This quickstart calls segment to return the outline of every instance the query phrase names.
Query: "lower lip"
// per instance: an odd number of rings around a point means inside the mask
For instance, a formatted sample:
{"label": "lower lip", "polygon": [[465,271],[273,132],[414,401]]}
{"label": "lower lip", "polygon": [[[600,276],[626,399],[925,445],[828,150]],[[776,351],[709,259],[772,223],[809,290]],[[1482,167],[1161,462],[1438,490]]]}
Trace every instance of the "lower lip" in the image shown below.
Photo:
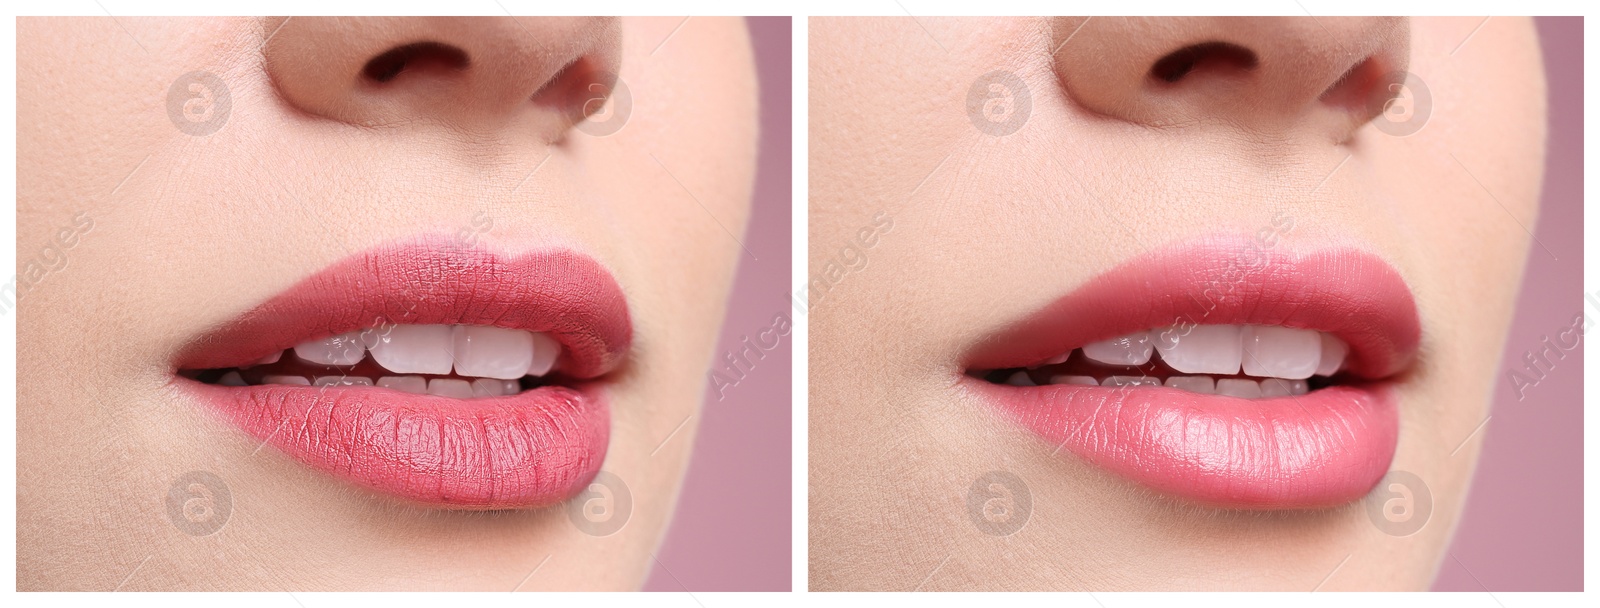
{"label": "lower lip", "polygon": [[1329,387],[1294,397],[1248,400],[1200,394],[1169,388],[1062,385],[1016,387],[969,379],[976,390],[1047,441],[1080,456],[1095,465],[1159,491],[1203,503],[1232,508],[1312,508],[1337,505],[1361,498],[1382,478],[1392,460],[1398,436],[1398,414],[1392,388],[1385,385]]}
{"label": "lower lip", "polygon": [[371,387],[314,387],[279,385],[232,387],[192,383],[191,389],[245,431],[306,464],[380,492],[427,505],[475,509],[527,508],[555,504],[579,492],[594,478],[604,460],[609,432],[609,414],[601,387],[543,387],[506,397],[467,400],[412,394]]}

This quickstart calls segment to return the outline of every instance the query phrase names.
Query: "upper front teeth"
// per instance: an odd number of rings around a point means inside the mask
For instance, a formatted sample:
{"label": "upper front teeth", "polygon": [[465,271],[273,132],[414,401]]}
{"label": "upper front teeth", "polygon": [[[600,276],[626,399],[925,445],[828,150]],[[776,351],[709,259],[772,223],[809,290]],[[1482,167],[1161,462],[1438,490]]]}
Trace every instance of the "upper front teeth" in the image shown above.
{"label": "upper front teeth", "polygon": [[295,345],[294,350],[297,356],[306,361],[327,365],[336,365],[345,366],[357,364],[365,357],[366,347],[361,341],[360,332],[351,332]]}
{"label": "upper front teeth", "polygon": [[445,375],[451,373],[455,360],[454,342],[452,338],[453,326],[445,325],[397,325],[388,328],[386,335],[377,337],[370,350],[375,361],[385,369],[400,373],[419,373]]}
{"label": "upper front teeth", "polygon": [[453,370],[461,376],[514,380],[526,375],[542,376],[552,369],[560,354],[560,344],[548,334],[496,327],[457,325],[395,325],[382,329],[370,329],[333,336],[296,345],[293,350],[303,360],[324,365],[351,366],[360,362],[370,350],[374,360],[386,370],[400,374],[449,374]]}
{"label": "upper front teeth", "polygon": [[1124,365],[1142,365],[1150,361],[1154,348],[1149,331],[1143,331],[1103,341],[1092,343],[1082,347],[1084,354],[1089,358],[1100,362]]}
{"label": "upper front teeth", "polygon": [[503,379],[515,379],[527,375],[533,356],[534,345],[531,332],[483,326],[454,326],[455,366],[457,375]]}
{"label": "upper front teeth", "polygon": [[1311,330],[1272,326],[1246,326],[1241,333],[1244,355],[1242,362],[1243,373],[1250,376],[1295,379],[1305,379],[1311,377],[1320,365],[1321,343],[1319,332]]}
{"label": "upper front teeth", "polygon": [[1314,375],[1331,376],[1338,371],[1348,352],[1348,346],[1343,341],[1328,334],[1321,334],[1320,361]]}
{"label": "upper front teeth", "polygon": [[560,353],[560,344],[550,335],[543,333],[533,333],[533,354],[526,374],[534,376],[542,376],[552,369]]}
{"label": "upper front teeth", "polygon": [[1083,353],[1089,360],[1112,365],[1142,365],[1150,361],[1153,352],[1158,352],[1162,361],[1178,372],[1188,374],[1235,375],[1242,370],[1245,375],[1300,380],[1316,375],[1331,376],[1340,369],[1348,352],[1348,346],[1336,337],[1312,330],[1273,326],[1243,325],[1195,325],[1137,332],[1084,346]]}
{"label": "upper front teeth", "polygon": [[1157,343],[1163,361],[1180,373],[1230,375],[1239,373],[1242,354],[1241,327],[1225,325],[1201,325],[1188,327],[1186,332],[1183,328],[1173,327],[1157,332]]}

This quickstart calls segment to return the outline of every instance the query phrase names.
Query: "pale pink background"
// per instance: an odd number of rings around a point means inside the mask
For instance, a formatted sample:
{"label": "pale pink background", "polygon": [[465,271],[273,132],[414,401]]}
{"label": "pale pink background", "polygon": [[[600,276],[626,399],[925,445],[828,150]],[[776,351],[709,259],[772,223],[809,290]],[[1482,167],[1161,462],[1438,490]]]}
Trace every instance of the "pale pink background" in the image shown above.
{"label": "pale pink background", "polygon": [[[735,386],[725,388],[723,400],[709,387],[699,423],[699,434],[675,516],[644,589],[648,591],[788,591],[791,587],[791,533],[794,525],[791,506],[792,408],[792,331]],[[747,19],[754,47],[760,84],[761,126],[760,156],[751,219],[742,242],[758,259],[742,258],[716,356],[740,350],[745,334],[753,338],[772,325],[776,313],[794,317],[787,295],[791,282],[791,72],[791,21],[789,17],[751,17]]]}
{"label": "pale pink background", "polygon": [[1481,458],[1455,538],[1433,588],[1440,591],[1581,591],[1583,587],[1583,348],[1570,351],[1538,385],[1525,390],[1525,399],[1519,402],[1507,374],[1512,367],[1522,368],[1521,357],[1582,312],[1600,324],[1600,310],[1585,304],[1582,295],[1583,235],[1583,18],[1538,18],[1547,75],[1549,100],[1549,134],[1543,196],[1535,236],[1556,255],[1554,260],[1535,243],[1529,258],[1495,393]]}

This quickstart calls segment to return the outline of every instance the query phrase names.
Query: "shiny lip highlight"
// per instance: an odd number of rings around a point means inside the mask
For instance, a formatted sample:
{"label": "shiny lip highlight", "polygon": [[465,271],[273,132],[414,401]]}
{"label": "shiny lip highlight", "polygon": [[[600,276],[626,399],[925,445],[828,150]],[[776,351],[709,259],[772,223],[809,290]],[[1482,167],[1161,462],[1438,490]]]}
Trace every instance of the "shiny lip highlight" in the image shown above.
{"label": "shiny lip highlight", "polygon": [[560,502],[579,492],[598,472],[607,450],[610,426],[605,375],[623,363],[633,335],[625,297],[612,275],[594,259],[570,250],[546,250],[511,256],[455,246],[449,238],[430,238],[366,251],[337,262],[187,346],[175,360],[175,369],[239,367],[302,342],[386,324],[449,324],[493,326],[552,334],[563,346],[556,370],[562,381],[507,396],[472,400],[406,393],[377,387],[221,386],[175,377],[173,384],[248,433],[304,463],[357,484],[413,502],[442,507],[488,509],[534,507]]}
{"label": "shiny lip highlight", "polygon": [[1420,343],[1420,320],[1409,289],[1395,270],[1374,255],[1345,247],[1302,254],[1261,249],[1246,238],[1227,236],[1172,246],[1137,258],[1103,274],[973,348],[961,362],[967,371],[1031,366],[1088,343],[1154,327],[1214,324],[1274,325],[1325,331],[1347,342],[1350,349],[1341,383],[1300,396],[1250,400],[1158,387],[1113,387],[1078,385],[1007,386],[964,375],[961,384],[1046,440],[1096,465],[1158,491],[1205,504],[1235,508],[1319,508],[1362,498],[1387,471],[1398,440],[1398,412],[1392,379],[1411,365]]}

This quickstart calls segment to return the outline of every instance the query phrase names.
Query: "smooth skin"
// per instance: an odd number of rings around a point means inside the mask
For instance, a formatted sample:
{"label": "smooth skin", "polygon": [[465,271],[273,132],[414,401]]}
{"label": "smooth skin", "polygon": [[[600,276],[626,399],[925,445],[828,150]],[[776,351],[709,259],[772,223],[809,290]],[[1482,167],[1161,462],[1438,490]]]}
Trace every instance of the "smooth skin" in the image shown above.
{"label": "smooth skin", "polygon": [[[673,508],[693,441],[706,375],[741,247],[720,226],[744,226],[754,174],[757,99],[750,43],[741,19],[696,18],[671,35],[678,18],[506,18],[20,19],[18,23],[18,221],[20,296],[18,303],[18,587],[23,590],[626,590],[642,585]],[[634,349],[611,390],[611,442],[604,468],[627,485],[633,501],[625,526],[611,536],[590,536],[573,525],[565,506],[525,511],[461,512],[406,505],[316,472],[249,437],[170,386],[179,348],[350,253],[420,234],[452,235],[466,245],[511,253],[550,247],[574,248],[606,264],[626,292],[634,325]],[[621,128],[587,131],[566,118],[573,107],[597,98],[536,95],[569,60],[617,72],[631,93],[631,113]],[[168,517],[166,498],[173,482],[189,471],[208,471],[226,482],[233,506],[225,526],[208,536],[190,536]],[[231,113],[220,129],[200,136],[181,130],[169,115],[168,90],[180,76],[198,70],[214,73],[230,91]],[[471,66],[463,70],[444,59],[420,61],[381,87],[356,79],[363,65],[398,44],[435,41],[463,50]],[[618,96],[602,92],[587,124],[619,118]]]}
{"label": "smooth skin", "polygon": [[[1201,19],[1097,18],[817,18],[810,23],[810,535],[810,585],[819,590],[1413,590],[1429,588],[1467,493],[1482,436],[1467,440],[1485,418],[1530,241],[1543,167],[1545,87],[1534,25],[1527,19],[1492,19],[1463,44],[1480,19]],[[1391,470],[1410,471],[1426,483],[1434,502],[1420,531],[1402,538],[1379,531],[1361,502],[1314,512],[1247,512],[1212,509],[1161,496],[1054,449],[960,388],[960,357],[976,344],[1125,260],[1157,247],[1220,232],[1251,236],[1276,231],[1276,249],[1291,252],[1346,245],[1373,252],[1398,269],[1415,296],[1423,323],[1423,353],[1399,386],[1401,431]],[[1360,59],[1371,56],[1418,76],[1432,95],[1423,128],[1404,137],[1380,131],[1359,87],[1331,87]],[[1000,469],[1024,481],[1033,504],[1026,525],[1009,536],[988,536],[975,525],[966,496],[975,479]],[[1021,127],[1003,136],[979,130],[968,112],[969,87],[995,69],[1009,71],[1027,85],[1030,115]],[[1257,57],[1254,69],[1232,69],[1227,61],[1197,67],[1172,87],[1155,86],[1148,74],[1161,58],[1188,45],[1211,40],[1231,42]],[[1400,95],[1393,120],[1405,123],[1416,97]],[[887,217],[893,229],[864,234]]]}

